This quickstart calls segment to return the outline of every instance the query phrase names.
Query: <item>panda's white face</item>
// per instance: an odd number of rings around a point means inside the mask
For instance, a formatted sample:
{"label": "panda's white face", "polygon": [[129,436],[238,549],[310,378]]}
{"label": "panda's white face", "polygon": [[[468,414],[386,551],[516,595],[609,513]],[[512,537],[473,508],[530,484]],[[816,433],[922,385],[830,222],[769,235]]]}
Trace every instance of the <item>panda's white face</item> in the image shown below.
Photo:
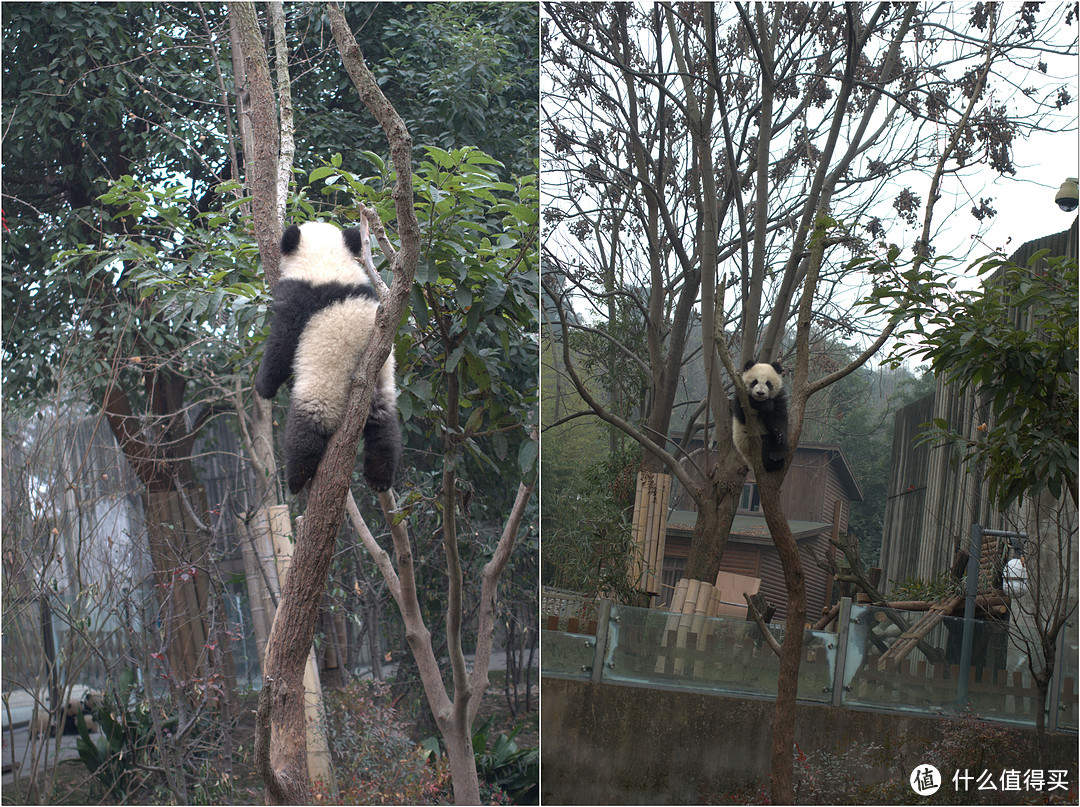
{"label": "panda's white face", "polygon": [[782,377],[773,366],[767,363],[757,363],[748,368],[743,374],[742,378],[752,400],[763,401],[774,398],[779,394],[783,387]]}

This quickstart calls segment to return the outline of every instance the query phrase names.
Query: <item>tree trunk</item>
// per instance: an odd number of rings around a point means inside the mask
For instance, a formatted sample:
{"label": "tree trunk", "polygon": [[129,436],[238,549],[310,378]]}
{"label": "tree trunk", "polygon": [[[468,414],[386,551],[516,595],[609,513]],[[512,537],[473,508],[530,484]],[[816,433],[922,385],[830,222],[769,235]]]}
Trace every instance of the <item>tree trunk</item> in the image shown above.
{"label": "tree trunk", "polygon": [[698,513],[691,541],[685,576],[711,583],[715,582],[735,514],[741,497],[746,475],[745,466],[738,454],[733,450],[721,457],[709,470],[703,494],[696,497]]}
{"label": "tree trunk", "polygon": [[311,796],[306,761],[303,672],[310,650],[319,607],[345,506],[358,447],[371,402],[375,378],[392,347],[394,332],[407,306],[420,250],[420,232],[415,213],[411,171],[412,141],[406,127],[369,72],[339,9],[332,5],[326,8],[344,62],[365,106],[374,114],[387,136],[397,177],[391,194],[396,209],[400,248],[392,261],[393,285],[380,305],[368,351],[354,374],[355,383],[348,399],[344,421],[331,439],[309,490],[308,505],[295,549],[290,573],[282,586],[282,597],[266,652],[266,675],[256,720],[255,765],[267,786],[268,799],[276,803],[309,803]]}
{"label": "tree trunk", "polygon": [[770,799],[773,804],[794,804],[793,759],[796,700],[806,609],[805,584],[797,545],[780,503],[780,488],[784,473],[764,474],[758,483],[763,511],[782,564],[788,601],[784,635],[780,655],[772,742],[770,788]]}
{"label": "tree trunk", "polygon": [[479,784],[474,750],[472,745],[471,722],[461,709],[462,715],[456,715],[445,721],[439,721],[441,734],[446,745],[451,771],[455,804],[462,805],[479,803]]}

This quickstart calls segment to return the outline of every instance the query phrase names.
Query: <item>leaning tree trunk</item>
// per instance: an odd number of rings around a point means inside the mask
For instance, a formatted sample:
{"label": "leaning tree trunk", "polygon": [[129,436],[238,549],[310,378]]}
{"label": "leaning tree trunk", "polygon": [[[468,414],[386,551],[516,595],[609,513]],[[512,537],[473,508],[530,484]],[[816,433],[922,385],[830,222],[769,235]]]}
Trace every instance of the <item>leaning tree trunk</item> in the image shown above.
{"label": "leaning tree trunk", "polygon": [[403,314],[411,291],[420,249],[420,232],[415,213],[411,171],[412,141],[403,121],[380,90],[364,61],[338,7],[326,7],[346,67],[362,101],[380,123],[387,137],[397,178],[392,193],[396,211],[400,249],[392,261],[393,285],[380,305],[368,351],[358,367],[342,424],[332,438],[310,488],[307,510],[300,530],[290,571],[283,585],[280,605],[267,646],[264,683],[256,718],[255,765],[266,786],[271,803],[300,804],[311,801],[311,786],[306,764],[303,676],[350,485],[357,450],[370,406],[375,378],[392,347],[394,331]]}
{"label": "leaning tree trunk", "polygon": [[797,687],[806,611],[805,583],[796,542],[780,503],[780,486],[783,480],[783,473],[772,474],[763,474],[758,484],[763,512],[782,564],[788,603],[783,641],[781,645],[772,741],[770,788],[770,799],[773,804],[794,804],[793,758]]}

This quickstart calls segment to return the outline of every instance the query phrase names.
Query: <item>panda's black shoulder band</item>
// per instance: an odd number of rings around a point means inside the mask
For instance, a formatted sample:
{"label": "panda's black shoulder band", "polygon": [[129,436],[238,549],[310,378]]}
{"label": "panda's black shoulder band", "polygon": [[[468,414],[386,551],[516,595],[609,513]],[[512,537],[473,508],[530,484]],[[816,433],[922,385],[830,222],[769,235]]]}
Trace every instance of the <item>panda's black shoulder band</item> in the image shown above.
{"label": "panda's black shoulder band", "polygon": [[280,280],[274,291],[275,305],[275,313],[287,310],[295,317],[305,322],[310,317],[324,308],[348,299],[363,298],[378,302],[378,297],[372,286],[365,284],[352,284],[335,282],[316,284],[306,281],[289,278]]}

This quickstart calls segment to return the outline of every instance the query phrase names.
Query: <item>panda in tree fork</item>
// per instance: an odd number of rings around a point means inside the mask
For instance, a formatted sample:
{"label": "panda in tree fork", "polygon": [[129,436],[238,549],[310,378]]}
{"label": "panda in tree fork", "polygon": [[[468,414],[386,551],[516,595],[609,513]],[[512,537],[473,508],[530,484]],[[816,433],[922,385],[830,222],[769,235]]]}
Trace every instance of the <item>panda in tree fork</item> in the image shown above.
{"label": "panda in tree fork", "polygon": [[[371,341],[379,300],[360,263],[362,239],[358,227],[342,231],[330,223],[311,222],[286,228],[281,241],[281,277],[274,291],[271,328],[254,386],[261,397],[271,400],[290,374],[295,375],[284,439],[286,478],[290,492],[298,493],[314,475],[328,443],[344,419],[353,373]],[[380,370],[364,432],[364,478],[374,491],[390,489],[401,454],[401,437],[396,405],[395,365],[392,351]]]}

